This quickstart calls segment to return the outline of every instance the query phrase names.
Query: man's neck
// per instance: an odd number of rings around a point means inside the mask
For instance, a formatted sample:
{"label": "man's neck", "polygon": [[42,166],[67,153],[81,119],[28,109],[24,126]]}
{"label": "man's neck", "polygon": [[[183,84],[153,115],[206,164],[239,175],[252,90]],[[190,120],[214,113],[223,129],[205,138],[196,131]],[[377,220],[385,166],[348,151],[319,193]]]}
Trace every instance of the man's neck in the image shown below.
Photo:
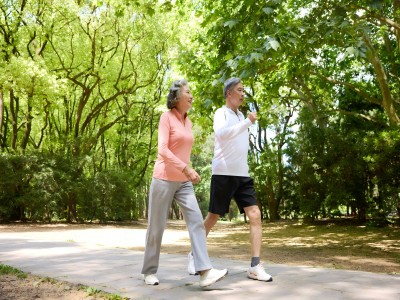
{"label": "man's neck", "polygon": [[227,102],[226,104],[226,108],[227,107],[232,110],[236,113],[238,112],[238,107],[234,107],[231,105],[229,105],[231,104]]}

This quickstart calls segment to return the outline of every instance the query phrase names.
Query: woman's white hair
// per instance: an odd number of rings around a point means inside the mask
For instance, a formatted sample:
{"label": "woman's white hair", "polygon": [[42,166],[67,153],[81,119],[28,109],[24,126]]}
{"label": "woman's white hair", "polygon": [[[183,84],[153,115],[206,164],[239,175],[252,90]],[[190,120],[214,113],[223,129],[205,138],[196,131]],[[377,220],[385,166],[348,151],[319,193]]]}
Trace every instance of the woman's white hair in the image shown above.
{"label": "woman's white hair", "polygon": [[183,87],[188,85],[188,84],[187,80],[183,79],[179,80],[177,80],[173,82],[172,86],[170,88],[169,93],[167,97],[167,105],[168,109],[170,109],[174,108],[179,100],[182,90]]}

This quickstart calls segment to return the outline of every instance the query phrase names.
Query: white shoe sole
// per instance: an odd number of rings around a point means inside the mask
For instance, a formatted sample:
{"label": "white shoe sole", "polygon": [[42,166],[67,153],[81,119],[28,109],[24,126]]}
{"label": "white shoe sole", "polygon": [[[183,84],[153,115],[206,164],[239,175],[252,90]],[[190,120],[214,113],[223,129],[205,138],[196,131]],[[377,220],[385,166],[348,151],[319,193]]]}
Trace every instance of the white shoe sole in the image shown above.
{"label": "white shoe sole", "polygon": [[200,287],[206,287],[212,285],[212,284],[217,282],[221,280],[227,276],[228,272],[228,269],[225,274],[217,279],[215,280],[211,280],[203,282],[200,282]]}
{"label": "white shoe sole", "polygon": [[157,281],[154,281],[146,280],[146,276],[142,275],[144,282],[148,285],[159,285],[159,281],[157,277]]}
{"label": "white shoe sole", "polygon": [[259,279],[258,278],[257,276],[252,274],[253,273],[248,273],[247,276],[248,274],[248,278],[255,280],[269,282],[273,281],[273,280],[272,276],[271,278],[267,280],[263,280]]}

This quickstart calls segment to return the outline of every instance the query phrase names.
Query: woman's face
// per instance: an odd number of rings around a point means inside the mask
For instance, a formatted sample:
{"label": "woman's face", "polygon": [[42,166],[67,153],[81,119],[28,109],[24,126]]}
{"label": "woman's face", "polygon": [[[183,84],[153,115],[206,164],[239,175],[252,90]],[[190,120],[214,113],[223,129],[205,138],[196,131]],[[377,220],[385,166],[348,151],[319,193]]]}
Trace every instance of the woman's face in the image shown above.
{"label": "woman's face", "polygon": [[182,113],[186,113],[192,106],[193,97],[191,93],[190,89],[188,85],[181,87],[181,94],[178,99],[179,100],[176,104],[176,107],[178,111]]}

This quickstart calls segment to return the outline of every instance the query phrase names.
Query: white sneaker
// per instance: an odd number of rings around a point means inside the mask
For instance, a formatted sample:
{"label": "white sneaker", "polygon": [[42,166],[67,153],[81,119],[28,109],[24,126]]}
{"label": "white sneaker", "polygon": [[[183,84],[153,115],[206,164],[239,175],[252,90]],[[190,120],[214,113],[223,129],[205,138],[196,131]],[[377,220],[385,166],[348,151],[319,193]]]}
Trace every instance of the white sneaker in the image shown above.
{"label": "white sneaker", "polygon": [[198,272],[195,271],[194,259],[191,251],[188,255],[188,271],[189,275],[198,275]]}
{"label": "white sneaker", "polygon": [[227,269],[220,270],[212,268],[212,269],[206,271],[201,275],[200,276],[200,285],[201,287],[205,287],[210,285],[214,283],[223,279],[228,273]]}
{"label": "white sneaker", "polygon": [[248,277],[252,279],[261,281],[265,281],[269,282],[273,280],[272,277],[272,276],[265,272],[265,271],[261,264],[256,265],[258,266],[250,267],[247,272]]}
{"label": "white sneaker", "polygon": [[143,278],[146,284],[149,285],[158,285],[159,283],[159,281],[155,274],[143,274]]}

